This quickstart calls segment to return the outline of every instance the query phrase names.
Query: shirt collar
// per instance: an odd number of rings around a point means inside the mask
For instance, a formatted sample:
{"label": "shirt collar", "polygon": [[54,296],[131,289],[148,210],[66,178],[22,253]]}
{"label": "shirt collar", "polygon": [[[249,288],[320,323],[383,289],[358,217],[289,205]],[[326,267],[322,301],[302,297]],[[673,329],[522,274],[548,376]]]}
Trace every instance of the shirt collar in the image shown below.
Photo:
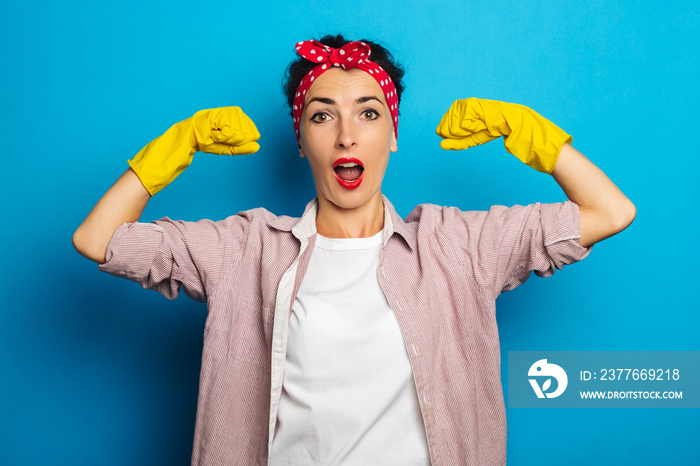
{"label": "shirt collar", "polygon": [[385,221],[383,231],[383,244],[385,245],[391,236],[396,233],[403,238],[407,246],[412,250],[414,249],[416,234],[414,229],[409,228],[405,221],[399,216],[391,202],[382,194],[385,210]]}
{"label": "shirt collar", "polygon": [[[270,223],[270,226],[278,230],[291,232],[296,237],[301,240],[306,240],[317,233],[315,220],[318,212],[318,199],[316,197],[308,203],[301,218],[297,219],[284,216],[278,217]],[[402,237],[409,248],[413,249],[415,237],[415,233],[396,212],[393,206],[386,196],[382,195],[384,206],[384,226],[382,232],[383,245],[385,246],[389,240],[395,233]]]}

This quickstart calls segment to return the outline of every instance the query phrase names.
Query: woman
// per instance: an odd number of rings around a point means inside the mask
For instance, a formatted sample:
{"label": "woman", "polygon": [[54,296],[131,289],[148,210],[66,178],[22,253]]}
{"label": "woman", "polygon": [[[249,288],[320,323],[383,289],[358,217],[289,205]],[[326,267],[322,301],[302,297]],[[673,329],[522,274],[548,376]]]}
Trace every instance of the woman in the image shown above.
{"label": "woman", "polygon": [[495,307],[496,296],[523,283],[532,271],[544,276],[587,255],[589,246],[626,228],[636,215],[634,206],[601,171],[569,145],[571,138],[550,122],[523,106],[473,98],[456,101],[437,127],[444,149],[462,149],[504,136],[506,149],[534,168],[551,174],[570,200],[560,204],[494,207],[487,212],[470,212],[421,204],[403,221],[380,190],[390,153],[397,150],[398,114],[403,72],[384,48],[370,41],[348,42],[341,35],[296,44],[300,57],[290,65],[286,89],[301,155],[309,160],[317,193],[300,219],[276,216],[259,208],[218,221],[136,223],[149,199],[185,169],[197,150],[220,154],[255,153],[259,135],[253,123],[236,107],[202,111],[176,125],[132,158],[129,168],[101,199],[73,236],[76,249],[111,274],[132,279],[173,299],[180,289],[208,306],[192,464],[504,464],[506,456],[506,430]]}

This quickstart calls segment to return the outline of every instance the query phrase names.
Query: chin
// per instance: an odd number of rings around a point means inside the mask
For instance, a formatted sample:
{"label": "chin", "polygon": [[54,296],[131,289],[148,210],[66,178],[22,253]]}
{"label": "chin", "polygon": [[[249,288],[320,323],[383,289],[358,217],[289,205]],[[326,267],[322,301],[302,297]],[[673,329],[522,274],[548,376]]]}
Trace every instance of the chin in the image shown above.
{"label": "chin", "polygon": [[380,190],[371,193],[367,190],[363,190],[361,185],[360,187],[354,190],[343,190],[343,192],[337,194],[334,198],[333,203],[339,207],[345,209],[356,209],[364,206],[373,201],[376,197],[381,196]]}

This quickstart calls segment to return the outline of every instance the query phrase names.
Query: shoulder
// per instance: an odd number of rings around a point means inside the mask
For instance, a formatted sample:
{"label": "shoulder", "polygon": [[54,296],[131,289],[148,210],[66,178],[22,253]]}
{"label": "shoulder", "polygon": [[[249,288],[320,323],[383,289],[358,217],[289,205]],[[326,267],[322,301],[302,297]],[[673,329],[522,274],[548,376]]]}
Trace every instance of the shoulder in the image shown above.
{"label": "shoulder", "polygon": [[491,219],[536,216],[551,217],[561,215],[568,216],[577,211],[577,205],[570,201],[548,204],[536,203],[525,205],[515,205],[511,206],[495,205],[486,210],[463,210],[457,207],[449,206],[441,206],[433,204],[418,204],[405,218],[406,223],[432,223],[441,224],[455,222],[479,223]]}
{"label": "shoulder", "polygon": [[293,226],[295,219],[276,215],[263,208],[257,208],[243,211],[220,220],[202,219],[196,221],[176,220],[166,217],[147,223],[139,223],[125,224],[116,231],[114,236],[129,242],[143,242],[152,236],[155,240],[162,237],[166,244],[175,249],[184,247],[191,251],[199,251],[229,249],[239,249],[251,235],[272,239],[278,230],[284,230],[287,225]]}
{"label": "shoulder", "polygon": [[202,219],[196,221],[176,220],[166,217],[160,219],[152,222],[152,224],[168,229],[175,228],[182,231],[213,230],[228,230],[253,227],[260,228],[271,226],[283,229],[288,226],[290,230],[299,219],[287,216],[278,216],[264,208],[255,208],[248,210],[242,211],[220,220]]}
{"label": "shoulder", "polygon": [[571,237],[576,235],[578,227],[578,206],[570,201],[559,203],[546,204],[538,203],[523,205],[506,206],[498,205],[492,206],[487,210],[462,210],[456,207],[421,204],[415,207],[405,219],[406,225],[409,229],[417,231],[419,237],[427,235],[444,235],[453,240],[466,241],[480,241],[487,237],[499,238],[508,235],[518,234],[518,232],[544,230],[547,236],[560,237],[565,229]]}
{"label": "shoulder", "polygon": [[408,215],[405,219],[405,223],[432,224],[443,227],[454,223],[480,223],[491,217],[499,217],[515,214],[536,208],[536,204],[529,206],[524,206],[516,205],[511,207],[501,206],[500,205],[492,206],[487,210],[463,210],[457,207],[451,206],[442,206],[426,203],[417,205]]}

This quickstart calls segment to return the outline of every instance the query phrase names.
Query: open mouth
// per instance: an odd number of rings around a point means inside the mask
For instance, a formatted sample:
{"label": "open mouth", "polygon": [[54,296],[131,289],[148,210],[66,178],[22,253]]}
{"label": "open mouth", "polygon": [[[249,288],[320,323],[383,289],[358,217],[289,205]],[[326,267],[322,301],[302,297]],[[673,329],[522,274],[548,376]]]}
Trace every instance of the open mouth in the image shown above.
{"label": "open mouth", "polygon": [[358,187],[362,181],[364,168],[362,164],[358,159],[352,158],[341,158],[336,160],[333,167],[334,169],[336,179],[340,185],[347,189],[354,189]]}

